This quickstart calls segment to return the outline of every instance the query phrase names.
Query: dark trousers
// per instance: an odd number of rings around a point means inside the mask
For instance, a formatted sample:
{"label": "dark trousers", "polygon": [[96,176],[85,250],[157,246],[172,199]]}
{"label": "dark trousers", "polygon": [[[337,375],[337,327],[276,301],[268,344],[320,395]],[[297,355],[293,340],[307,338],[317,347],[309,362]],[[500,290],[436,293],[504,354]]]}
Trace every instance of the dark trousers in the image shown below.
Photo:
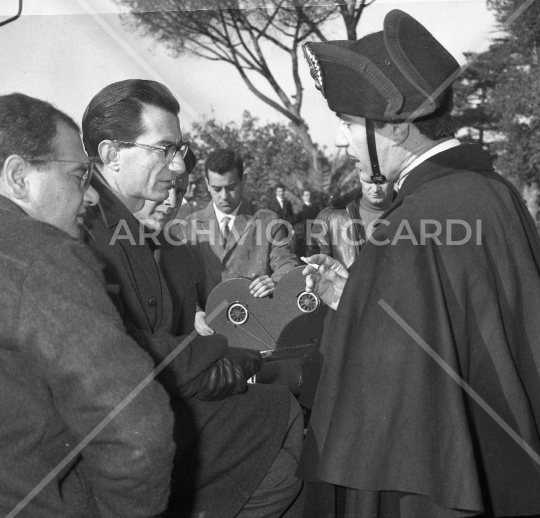
{"label": "dark trousers", "polygon": [[291,400],[288,431],[281,450],[263,479],[236,518],[278,518],[282,516],[289,518],[300,518],[302,514],[302,499],[298,497],[302,487],[302,482],[296,478],[295,474],[303,442],[303,416],[299,404],[291,393]]}

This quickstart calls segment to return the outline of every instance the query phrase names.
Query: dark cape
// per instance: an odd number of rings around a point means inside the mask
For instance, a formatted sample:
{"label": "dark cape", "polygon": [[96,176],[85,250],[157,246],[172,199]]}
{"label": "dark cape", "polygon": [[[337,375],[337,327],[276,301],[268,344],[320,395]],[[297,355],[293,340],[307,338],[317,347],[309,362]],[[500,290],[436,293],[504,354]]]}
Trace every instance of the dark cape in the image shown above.
{"label": "dark cape", "polygon": [[[540,242],[535,225],[516,189],[494,172],[480,146],[462,145],[433,156],[413,170],[405,180],[394,204],[382,215],[383,220],[353,266],[330,330],[325,331],[325,361],[299,470],[303,479],[345,486],[356,490],[356,516],[403,516],[414,516],[414,500],[434,509],[421,516],[522,516],[540,513],[540,467],[500,425],[501,420],[538,454],[540,450]],[[449,368],[462,378],[497,415],[493,419],[449,374]],[[431,236],[422,242],[421,226],[434,233],[437,220],[442,226],[439,246]],[[426,350],[398,321],[406,323],[427,345]],[[466,241],[466,227],[450,220],[461,220],[470,226],[472,236]]]}

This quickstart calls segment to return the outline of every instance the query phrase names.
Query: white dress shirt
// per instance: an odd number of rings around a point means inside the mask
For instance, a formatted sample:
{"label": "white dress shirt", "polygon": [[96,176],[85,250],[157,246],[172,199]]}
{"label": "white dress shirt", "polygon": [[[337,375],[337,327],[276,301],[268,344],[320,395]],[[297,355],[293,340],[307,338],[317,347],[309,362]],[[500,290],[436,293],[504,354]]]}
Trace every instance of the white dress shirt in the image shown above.
{"label": "white dress shirt", "polygon": [[396,188],[398,191],[403,182],[412,170],[428,159],[435,155],[452,148],[457,146],[462,143],[457,139],[450,139],[439,144],[428,150],[428,151],[414,159],[400,174],[398,180],[396,184]]}
{"label": "white dress shirt", "polygon": [[229,230],[232,230],[233,224],[240,207],[241,203],[238,206],[231,214],[226,214],[217,208],[215,202],[213,205],[216,217],[218,221],[219,227],[223,234],[223,224],[224,226],[223,220],[225,217],[229,217],[228,226]]}

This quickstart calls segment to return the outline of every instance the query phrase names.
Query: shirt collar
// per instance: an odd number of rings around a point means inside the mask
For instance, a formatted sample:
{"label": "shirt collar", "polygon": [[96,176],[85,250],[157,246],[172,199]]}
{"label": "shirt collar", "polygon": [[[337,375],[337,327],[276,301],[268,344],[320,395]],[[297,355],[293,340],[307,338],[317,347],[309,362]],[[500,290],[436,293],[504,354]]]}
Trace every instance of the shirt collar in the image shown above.
{"label": "shirt collar", "polygon": [[396,189],[399,190],[405,178],[409,175],[411,171],[422,163],[430,158],[435,155],[452,148],[457,146],[461,144],[459,140],[454,138],[443,142],[433,147],[423,154],[414,159],[400,174],[396,184]]}
{"label": "shirt collar", "polygon": [[231,224],[232,225],[239,210],[240,206],[242,202],[241,202],[231,214],[227,214],[223,213],[220,209],[218,209],[215,203],[213,203],[214,211],[220,227],[222,226],[222,222],[225,217],[226,217],[230,218],[229,223],[229,228],[231,228]]}

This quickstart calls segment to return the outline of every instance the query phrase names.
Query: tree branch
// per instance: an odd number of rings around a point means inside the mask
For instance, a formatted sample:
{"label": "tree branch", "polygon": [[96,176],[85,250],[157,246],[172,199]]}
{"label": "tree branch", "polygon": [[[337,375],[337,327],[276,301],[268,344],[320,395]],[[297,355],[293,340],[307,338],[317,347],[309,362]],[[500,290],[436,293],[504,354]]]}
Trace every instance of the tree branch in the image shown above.
{"label": "tree branch", "polygon": [[250,80],[241,67],[236,67],[239,73],[251,92],[264,102],[275,109],[284,116],[288,119],[295,124],[300,124],[302,121],[295,115],[268,97],[257,89]]}

